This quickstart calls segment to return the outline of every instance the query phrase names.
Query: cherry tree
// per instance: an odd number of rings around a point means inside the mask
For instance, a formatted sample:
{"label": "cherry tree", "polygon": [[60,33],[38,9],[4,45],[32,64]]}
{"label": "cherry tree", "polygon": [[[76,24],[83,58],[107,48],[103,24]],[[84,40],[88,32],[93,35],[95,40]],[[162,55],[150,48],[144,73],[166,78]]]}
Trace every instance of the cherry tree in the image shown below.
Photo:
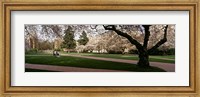
{"label": "cherry tree", "polygon": [[149,49],[147,49],[149,38],[151,34],[150,31],[151,25],[142,25],[142,28],[140,27],[142,31],[140,32],[143,32],[145,35],[143,40],[143,44],[139,42],[131,36],[125,32],[121,31],[121,29],[118,29],[116,25],[104,25],[102,26],[106,29],[104,30],[109,30],[113,31],[119,35],[126,38],[127,39],[128,39],[131,44],[135,45],[138,51],[139,55],[139,57],[138,66],[143,67],[148,67],[150,66],[149,61],[149,53],[154,51],[163,44],[167,41],[167,33],[168,25],[164,26],[161,30],[163,30],[164,31],[163,38],[157,42],[154,46]]}

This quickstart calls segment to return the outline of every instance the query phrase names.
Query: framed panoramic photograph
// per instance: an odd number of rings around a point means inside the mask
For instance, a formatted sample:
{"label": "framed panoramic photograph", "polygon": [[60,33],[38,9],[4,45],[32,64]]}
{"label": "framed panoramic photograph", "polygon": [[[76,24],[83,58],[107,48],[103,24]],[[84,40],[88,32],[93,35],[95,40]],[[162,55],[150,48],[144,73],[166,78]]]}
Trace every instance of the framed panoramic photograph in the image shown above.
{"label": "framed panoramic photograph", "polygon": [[159,0],[155,1],[126,1],[118,0],[114,2],[108,1],[63,1],[56,1],[46,0],[37,2],[31,0],[26,2],[22,0],[18,0],[8,1],[4,0],[1,4],[2,5],[1,40],[2,40],[1,57],[2,64],[0,69],[1,77],[1,95],[14,97],[18,95],[25,97],[42,97],[40,96],[48,97],[61,96],[84,97],[88,96],[95,97],[99,96],[113,97],[117,96],[122,97],[143,97],[148,94],[148,97],[166,97],[170,96],[187,97],[200,97],[199,82],[199,66],[198,55],[199,47],[198,43],[199,37],[198,30],[199,32],[199,1],[173,1],[164,2]]}

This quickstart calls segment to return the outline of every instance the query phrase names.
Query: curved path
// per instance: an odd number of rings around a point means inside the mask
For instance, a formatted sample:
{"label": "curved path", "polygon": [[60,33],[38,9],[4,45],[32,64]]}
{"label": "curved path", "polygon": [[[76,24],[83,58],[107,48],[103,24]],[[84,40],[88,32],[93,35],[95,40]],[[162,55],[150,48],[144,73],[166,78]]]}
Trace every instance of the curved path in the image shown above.
{"label": "curved path", "polygon": [[[133,64],[137,64],[138,61],[136,60],[129,60],[123,59],[109,58],[96,57],[90,56],[83,56],[79,55],[65,54],[61,54],[64,56],[70,56],[74,57],[85,58],[99,60],[108,61],[117,62],[126,63]],[[175,72],[175,64],[169,63],[154,62],[150,62],[150,65],[156,67],[161,68],[168,72]]]}

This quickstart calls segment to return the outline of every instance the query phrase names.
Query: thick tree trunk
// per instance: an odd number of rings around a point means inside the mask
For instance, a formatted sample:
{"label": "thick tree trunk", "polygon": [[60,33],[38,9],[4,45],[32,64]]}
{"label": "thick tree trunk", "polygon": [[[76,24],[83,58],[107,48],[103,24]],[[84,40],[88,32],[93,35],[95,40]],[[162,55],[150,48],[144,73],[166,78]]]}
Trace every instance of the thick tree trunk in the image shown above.
{"label": "thick tree trunk", "polygon": [[149,67],[150,66],[149,63],[149,55],[147,51],[139,51],[139,60],[137,64],[139,67]]}

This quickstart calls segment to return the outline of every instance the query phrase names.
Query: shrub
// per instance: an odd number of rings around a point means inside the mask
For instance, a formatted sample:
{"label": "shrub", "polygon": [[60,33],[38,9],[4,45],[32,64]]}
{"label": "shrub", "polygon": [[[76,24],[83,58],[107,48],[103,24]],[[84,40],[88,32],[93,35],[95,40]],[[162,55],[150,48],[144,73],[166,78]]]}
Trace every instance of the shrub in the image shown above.
{"label": "shrub", "polygon": [[108,49],[108,53],[111,54],[122,54],[124,52],[121,51],[109,50]]}
{"label": "shrub", "polygon": [[175,48],[172,48],[168,50],[166,52],[167,55],[175,55]]}
{"label": "shrub", "polygon": [[[164,50],[157,49],[153,52],[149,53],[149,55],[175,55],[175,48],[172,48]],[[130,49],[128,53],[131,54],[138,54],[138,51],[133,49],[131,49],[131,51]]]}
{"label": "shrub", "polygon": [[64,51],[60,48],[56,49],[53,50],[57,51]]}
{"label": "shrub", "polygon": [[25,53],[26,54],[34,54],[38,53],[38,49],[35,48],[35,49],[26,50]]}
{"label": "shrub", "polygon": [[170,48],[172,49],[161,50],[157,49],[153,52],[149,53],[149,55],[175,55],[175,48]]}
{"label": "shrub", "polygon": [[133,49],[132,49],[127,52],[130,54],[138,54],[138,51]]}

